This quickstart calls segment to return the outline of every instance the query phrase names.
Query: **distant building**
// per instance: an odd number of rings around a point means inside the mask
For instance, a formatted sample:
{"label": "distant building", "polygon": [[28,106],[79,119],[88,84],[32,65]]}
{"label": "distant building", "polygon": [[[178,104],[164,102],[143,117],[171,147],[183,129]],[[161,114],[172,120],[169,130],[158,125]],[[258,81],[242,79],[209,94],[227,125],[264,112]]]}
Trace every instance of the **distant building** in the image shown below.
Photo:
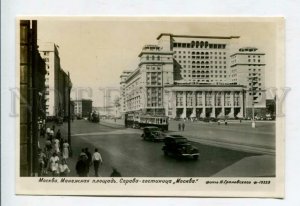
{"label": "distant building", "polygon": [[[256,52],[252,49],[246,48],[237,49],[239,36],[200,36],[167,34],[163,33],[157,37],[158,45],[145,45],[139,55],[140,61],[136,69],[131,72],[123,72],[120,77],[122,112],[165,115],[173,118],[178,117],[182,118],[201,117],[214,117],[227,116],[232,118],[237,117],[245,117],[252,104],[252,99],[246,95],[252,95],[249,91],[249,77],[253,76],[252,71],[256,71],[259,78],[253,80],[253,88],[250,83],[250,88],[254,90],[254,103],[256,108],[261,108],[261,113],[265,108],[265,100],[256,98],[264,89],[264,79],[263,58],[264,54]],[[242,62],[244,55],[251,55],[251,62]],[[247,75],[242,80],[235,77],[243,74],[247,69]],[[231,60],[235,58],[237,62]],[[258,83],[254,84],[256,80]]]}
{"label": "distant building", "polygon": [[47,73],[46,74],[46,89],[45,93],[46,97],[46,115],[52,117],[56,116],[65,117],[67,116],[69,96],[68,91],[68,87],[71,87],[72,84],[67,73],[62,69],[60,63],[60,59],[57,45],[53,43],[48,42],[46,43],[39,43],[39,51],[43,59],[45,60]]}
{"label": "distant building", "polygon": [[92,111],[92,100],[88,99],[83,99],[79,100],[74,100],[74,107],[75,115],[79,117],[89,117],[89,116]]}
{"label": "distant building", "polygon": [[119,101],[120,105],[120,113],[122,114],[126,112],[126,101],[125,94],[126,90],[125,92],[126,82],[124,81],[128,78],[127,77],[133,72],[129,70],[125,70],[125,72],[124,70],[120,76],[121,81],[120,84],[120,97]]}

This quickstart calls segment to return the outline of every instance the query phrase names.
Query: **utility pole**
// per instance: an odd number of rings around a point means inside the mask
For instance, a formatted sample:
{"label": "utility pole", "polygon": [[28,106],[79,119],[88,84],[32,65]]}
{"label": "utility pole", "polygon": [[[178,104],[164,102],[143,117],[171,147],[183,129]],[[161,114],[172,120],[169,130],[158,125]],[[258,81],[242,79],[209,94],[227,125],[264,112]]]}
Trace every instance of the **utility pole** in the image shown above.
{"label": "utility pole", "polygon": [[[71,148],[71,108],[70,109],[71,105],[71,95],[70,97],[71,91],[71,86],[70,75],[68,71],[68,138],[69,148]],[[70,157],[72,154],[72,152],[70,152]],[[69,150],[72,151],[71,149]]]}

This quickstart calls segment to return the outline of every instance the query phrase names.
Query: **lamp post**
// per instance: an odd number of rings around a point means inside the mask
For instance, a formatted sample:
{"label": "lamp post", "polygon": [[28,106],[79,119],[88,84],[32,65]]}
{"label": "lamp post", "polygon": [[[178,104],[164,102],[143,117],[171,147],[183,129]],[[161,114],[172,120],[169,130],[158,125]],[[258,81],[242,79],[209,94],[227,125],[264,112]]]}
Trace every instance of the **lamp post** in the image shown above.
{"label": "lamp post", "polygon": [[68,71],[68,140],[70,151],[70,156],[72,155],[71,144],[71,108],[70,110],[71,104],[71,88],[72,84],[71,86],[70,75]]}

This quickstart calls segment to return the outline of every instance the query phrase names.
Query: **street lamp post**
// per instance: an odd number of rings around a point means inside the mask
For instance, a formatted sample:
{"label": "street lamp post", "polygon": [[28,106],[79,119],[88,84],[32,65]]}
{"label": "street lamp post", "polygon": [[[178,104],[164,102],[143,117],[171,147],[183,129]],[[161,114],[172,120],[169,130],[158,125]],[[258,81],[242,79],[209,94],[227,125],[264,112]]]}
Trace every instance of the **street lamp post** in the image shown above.
{"label": "street lamp post", "polygon": [[[70,98],[71,90],[71,86],[70,75],[68,71],[68,138],[69,148],[71,148],[71,108],[70,109],[71,105],[71,96]],[[70,157],[72,154],[72,152],[70,152]],[[72,151],[71,149],[69,150]]]}

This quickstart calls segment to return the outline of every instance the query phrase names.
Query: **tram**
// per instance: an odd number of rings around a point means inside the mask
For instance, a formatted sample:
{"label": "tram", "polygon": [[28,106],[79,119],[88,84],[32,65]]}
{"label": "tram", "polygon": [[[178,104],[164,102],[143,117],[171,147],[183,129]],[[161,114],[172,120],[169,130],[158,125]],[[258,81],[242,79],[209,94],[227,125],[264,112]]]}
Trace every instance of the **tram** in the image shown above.
{"label": "tram", "polygon": [[168,117],[164,116],[159,116],[143,115],[130,113],[126,113],[128,114],[125,114],[125,127],[132,128],[142,128],[150,126],[154,126],[159,128],[163,131],[168,131],[169,122],[168,121]]}
{"label": "tram", "polygon": [[89,121],[97,123],[100,121],[100,117],[99,113],[98,113],[95,111],[94,111],[90,113],[89,117]]}

